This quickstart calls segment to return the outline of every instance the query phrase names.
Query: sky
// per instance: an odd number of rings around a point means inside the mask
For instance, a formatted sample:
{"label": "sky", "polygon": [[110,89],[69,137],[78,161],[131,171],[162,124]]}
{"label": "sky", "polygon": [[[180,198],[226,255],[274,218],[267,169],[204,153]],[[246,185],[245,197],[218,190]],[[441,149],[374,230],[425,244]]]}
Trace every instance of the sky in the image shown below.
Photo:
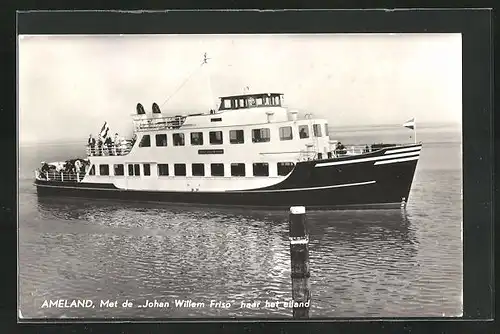
{"label": "sky", "polygon": [[[108,122],[111,131],[128,136],[132,130],[131,116],[140,101],[149,112],[153,102],[157,102],[163,112],[172,115],[207,111],[215,106],[220,96],[244,93],[245,86],[252,92],[283,92],[287,106],[328,120],[331,127],[354,126],[400,125],[412,117],[419,123],[447,123],[462,124],[462,47],[461,34],[309,34],[305,35],[106,35],[18,36],[18,82],[19,138],[21,143],[86,140],[90,133],[96,134],[104,122]],[[209,57],[208,64],[201,66],[205,51]]]}

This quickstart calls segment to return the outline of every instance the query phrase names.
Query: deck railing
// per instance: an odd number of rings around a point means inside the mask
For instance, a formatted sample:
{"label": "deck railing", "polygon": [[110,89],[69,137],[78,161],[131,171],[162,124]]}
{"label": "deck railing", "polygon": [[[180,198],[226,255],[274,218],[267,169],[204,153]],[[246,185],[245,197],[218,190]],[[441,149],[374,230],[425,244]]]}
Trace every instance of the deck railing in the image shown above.
{"label": "deck railing", "polygon": [[134,126],[136,131],[154,130],[173,129],[181,127],[184,123],[186,119],[186,116],[161,116],[163,117],[158,117],[143,119],[138,119],[134,120]]}
{"label": "deck railing", "polygon": [[36,179],[43,180],[51,181],[70,182],[81,182],[85,176],[85,172],[77,172],[59,171],[51,170],[47,172],[42,172],[36,169],[35,174]]}
{"label": "deck railing", "polygon": [[113,145],[115,144],[109,145],[111,146],[105,145],[103,145],[100,147],[96,145],[94,146],[87,146],[87,155],[90,156],[122,156],[126,155],[130,152],[132,148],[132,144],[127,142],[127,144]]}

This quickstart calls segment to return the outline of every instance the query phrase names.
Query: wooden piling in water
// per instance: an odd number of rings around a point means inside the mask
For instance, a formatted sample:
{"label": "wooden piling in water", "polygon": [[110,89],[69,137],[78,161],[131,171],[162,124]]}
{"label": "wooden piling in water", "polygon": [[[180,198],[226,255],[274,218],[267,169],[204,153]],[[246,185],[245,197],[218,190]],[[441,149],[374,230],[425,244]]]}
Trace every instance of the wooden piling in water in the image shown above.
{"label": "wooden piling in water", "polygon": [[291,266],[292,293],[293,307],[293,319],[309,319],[310,297],[310,284],[309,247],[308,249],[309,238],[306,223],[305,207],[300,206],[290,208],[289,221],[289,236],[290,244]]}

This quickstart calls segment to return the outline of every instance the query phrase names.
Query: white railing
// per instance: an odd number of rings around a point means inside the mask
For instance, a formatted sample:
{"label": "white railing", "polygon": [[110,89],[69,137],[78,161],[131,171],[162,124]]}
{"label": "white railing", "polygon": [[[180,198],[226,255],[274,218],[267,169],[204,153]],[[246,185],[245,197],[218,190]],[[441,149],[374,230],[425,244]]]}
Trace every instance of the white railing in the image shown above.
{"label": "white railing", "polygon": [[102,145],[100,148],[98,145],[92,146],[87,146],[87,156],[122,156],[126,155],[130,152],[132,148],[132,144],[128,141],[127,144],[113,145],[115,144],[109,145]]}
{"label": "white railing", "polygon": [[134,126],[136,131],[154,130],[173,129],[181,127],[184,123],[186,119],[186,116],[162,116],[158,117],[143,119],[138,119],[134,120]]}
{"label": "white railing", "polygon": [[68,182],[81,182],[85,176],[85,172],[75,172],[61,171],[51,170],[46,172],[42,172],[36,169],[35,174],[36,179],[41,180],[53,181]]}

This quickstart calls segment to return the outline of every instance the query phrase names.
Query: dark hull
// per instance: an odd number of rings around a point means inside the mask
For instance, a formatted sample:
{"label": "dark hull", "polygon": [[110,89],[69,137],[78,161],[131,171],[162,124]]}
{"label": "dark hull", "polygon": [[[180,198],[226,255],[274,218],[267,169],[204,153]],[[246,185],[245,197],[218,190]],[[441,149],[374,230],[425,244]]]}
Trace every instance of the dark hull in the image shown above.
{"label": "dark hull", "polygon": [[[274,208],[279,209],[294,206],[305,206],[311,209],[387,209],[400,208],[406,205],[409,195],[418,160],[414,160],[383,164],[377,164],[369,159],[389,158],[389,155],[384,156],[385,150],[361,156],[299,163],[289,177],[278,184],[268,187],[250,190],[218,192],[181,192],[139,191],[118,189],[112,184],[78,183],[39,180],[35,181],[39,195],[74,197],[156,202],[227,206],[240,206]],[[318,163],[341,162],[345,164],[327,166],[317,168]],[[349,163],[355,160],[364,162]]]}

